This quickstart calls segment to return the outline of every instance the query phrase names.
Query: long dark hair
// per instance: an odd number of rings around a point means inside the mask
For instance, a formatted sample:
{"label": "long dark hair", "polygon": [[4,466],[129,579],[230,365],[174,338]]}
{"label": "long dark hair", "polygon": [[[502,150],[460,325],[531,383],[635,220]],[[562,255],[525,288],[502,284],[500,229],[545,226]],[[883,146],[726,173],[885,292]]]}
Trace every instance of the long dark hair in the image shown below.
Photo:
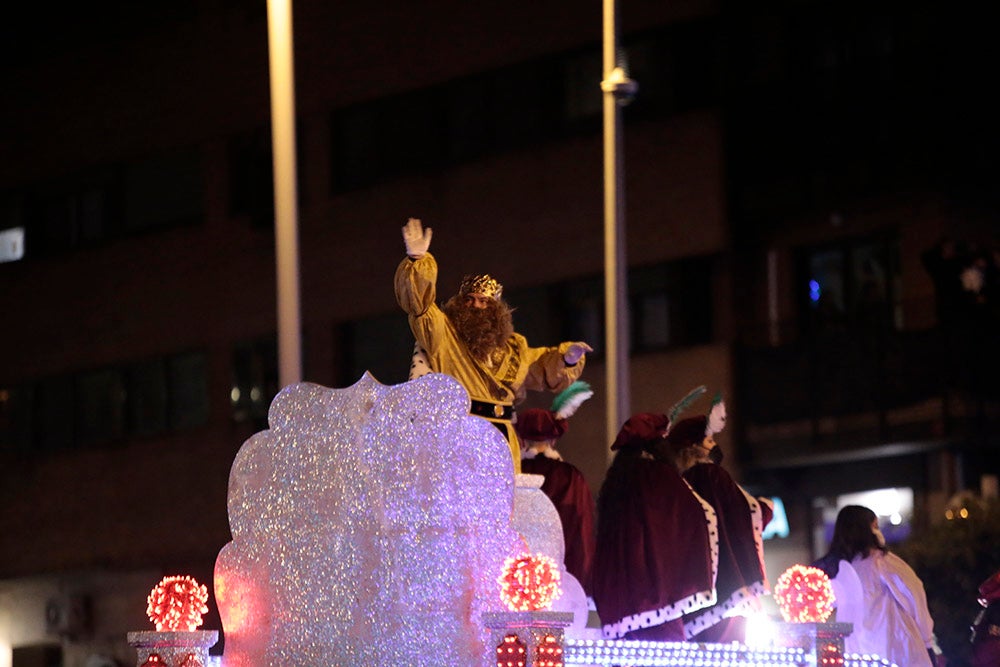
{"label": "long dark hair", "polygon": [[839,570],[839,560],[845,560],[849,562],[859,555],[866,558],[873,550],[888,551],[885,547],[880,545],[872,529],[872,524],[878,517],[870,508],[857,505],[849,505],[842,508],[838,514],[830,547],[826,555],[814,564],[825,571],[831,578],[836,576]]}

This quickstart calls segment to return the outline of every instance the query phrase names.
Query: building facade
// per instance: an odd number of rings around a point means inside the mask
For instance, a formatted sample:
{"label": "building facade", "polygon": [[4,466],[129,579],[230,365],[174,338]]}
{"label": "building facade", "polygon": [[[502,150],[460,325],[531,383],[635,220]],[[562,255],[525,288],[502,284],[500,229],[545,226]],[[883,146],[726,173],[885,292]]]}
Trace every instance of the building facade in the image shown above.
{"label": "building facade", "polygon": [[[996,248],[995,202],[989,194],[989,115],[975,86],[977,41],[956,48],[957,16],[943,22],[917,6],[900,15],[811,3],[774,13],[696,0],[684,3],[621,3],[622,43],[640,92],[624,112],[631,411],[663,411],[698,383],[725,395],[732,418],[720,440],[736,472],[756,493],[784,497],[790,532],[772,543],[771,572],[816,555],[824,511],[842,494],[889,487],[911,489],[915,526],[938,517],[953,494],[996,472],[996,399],[985,379],[993,366],[943,357],[941,310],[923,255],[943,236]],[[274,244],[265,3],[191,1],[98,8],[53,18],[31,8],[8,28],[3,78],[9,101],[0,108],[0,310],[8,314],[0,335],[5,354],[0,369],[0,665],[82,664],[96,655],[130,664],[124,632],[146,627],[144,597],[164,574],[188,573],[208,584],[217,552],[229,539],[225,495],[230,464],[242,441],[266,426],[267,406],[278,388]],[[386,384],[405,381],[412,341],[392,294],[391,275],[404,253],[399,228],[412,215],[434,228],[442,299],[469,273],[489,271],[503,282],[519,329],[534,345],[585,339],[595,347],[584,376],[598,392],[577,414],[561,448],[598,492],[608,460],[603,397],[603,219],[599,10],[550,1],[486,6],[458,2],[363,5],[305,1],[294,6],[303,378],[328,386],[349,386],[367,371]],[[931,59],[927,50],[940,40],[954,48]]]}

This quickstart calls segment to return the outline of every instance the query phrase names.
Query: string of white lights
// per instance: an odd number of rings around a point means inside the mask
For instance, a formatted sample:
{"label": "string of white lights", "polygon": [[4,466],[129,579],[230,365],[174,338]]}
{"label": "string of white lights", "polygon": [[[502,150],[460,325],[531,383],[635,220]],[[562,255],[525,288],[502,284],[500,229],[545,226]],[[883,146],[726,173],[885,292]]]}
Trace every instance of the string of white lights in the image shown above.
{"label": "string of white lights", "polygon": [[[608,667],[616,665],[628,665],[632,667],[777,667],[814,665],[811,654],[802,648],[755,648],[737,644],[698,644],[692,643],[613,640],[582,640],[566,639],[563,664]],[[844,656],[843,667],[894,667],[892,663],[874,656],[851,654]]]}

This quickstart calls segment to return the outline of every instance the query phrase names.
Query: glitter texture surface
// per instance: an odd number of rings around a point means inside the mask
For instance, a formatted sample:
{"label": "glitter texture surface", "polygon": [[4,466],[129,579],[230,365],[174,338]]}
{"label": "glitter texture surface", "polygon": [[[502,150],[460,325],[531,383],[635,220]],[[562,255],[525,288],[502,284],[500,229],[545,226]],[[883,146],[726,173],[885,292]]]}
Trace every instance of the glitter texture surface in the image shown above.
{"label": "glitter texture surface", "polygon": [[511,522],[515,478],[507,443],[492,424],[468,415],[469,397],[452,377],[436,373],[396,386],[383,386],[367,373],[354,386],[341,390],[305,383],[285,387],[271,403],[268,430],[255,434],[240,448],[230,473],[228,511],[233,540],[221,549],[216,563],[215,592],[225,632],[225,667],[296,665],[478,665],[484,658],[488,634],[480,622],[482,612],[502,610],[496,579],[506,558],[523,550],[523,542]]}
{"label": "glitter texture surface", "polygon": [[541,553],[551,558],[559,565],[562,594],[552,603],[551,611],[573,612],[573,620],[566,634],[581,638],[589,636],[584,630],[589,618],[586,595],[579,581],[565,569],[565,545],[561,521],[557,510],[550,498],[540,489],[545,479],[543,475],[517,474],[514,501],[514,528],[524,538],[529,553]]}

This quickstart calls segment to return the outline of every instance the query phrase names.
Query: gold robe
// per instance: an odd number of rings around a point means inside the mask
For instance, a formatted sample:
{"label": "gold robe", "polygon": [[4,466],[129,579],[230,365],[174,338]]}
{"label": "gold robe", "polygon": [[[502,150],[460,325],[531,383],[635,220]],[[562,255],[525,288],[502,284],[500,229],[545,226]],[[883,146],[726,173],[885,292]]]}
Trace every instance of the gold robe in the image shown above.
{"label": "gold robe", "polygon": [[[566,341],[555,347],[530,347],[523,335],[515,333],[507,341],[501,353],[493,356],[491,364],[476,360],[458,337],[452,323],[436,303],[437,264],[432,255],[428,253],[418,259],[404,258],[397,269],[394,281],[396,300],[408,315],[410,327],[417,342],[425,350],[432,371],[450,374],[466,389],[472,400],[510,407],[523,400],[528,390],[558,393],[579,378],[585,365],[585,357],[573,366],[567,366],[562,358],[572,343]],[[516,474],[520,472],[520,449],[517,436],[510,420],[499,418],[486,418],[505,428]]]}

